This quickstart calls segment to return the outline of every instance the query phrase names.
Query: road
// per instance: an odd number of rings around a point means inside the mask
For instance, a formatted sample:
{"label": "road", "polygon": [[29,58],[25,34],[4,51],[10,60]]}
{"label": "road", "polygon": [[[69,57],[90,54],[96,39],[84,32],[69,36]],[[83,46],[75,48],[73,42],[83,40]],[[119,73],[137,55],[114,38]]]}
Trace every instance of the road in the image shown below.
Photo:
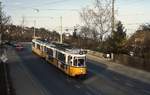
{"label": "road", "polygon": [[17,53],[19,57],[22,62],[21,64],[26,68],[31,76],[34,82],[38,84],[43,92],[43,95],[150,95],[150,85],[142,82],[138,80],[132,79],[128,77],[124,76],[112,71],[108,70],[106,66],[94,61],[90,60],[89,59],[87,63],[88,69],[88,74],[87,78],[73,78],[69,77],[62,72],[58,69],[52,65],[47,63],[45,60],[32,53],[31,48],[29,45],[26,45],[24,50],[22,51],[17,51]]}

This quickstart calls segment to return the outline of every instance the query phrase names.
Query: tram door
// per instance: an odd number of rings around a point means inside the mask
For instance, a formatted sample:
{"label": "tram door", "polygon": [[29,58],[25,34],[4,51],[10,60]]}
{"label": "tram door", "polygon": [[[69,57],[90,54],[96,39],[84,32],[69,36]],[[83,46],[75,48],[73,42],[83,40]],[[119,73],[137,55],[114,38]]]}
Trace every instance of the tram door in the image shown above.
{"label": "tram door", "polygon": [[49,62],[54,64],[53,61],[54,57],[53,59],[53,50],[50,48],[47,49],[48,56],[48,60]]}
{"label": "tram door", "polygon": [[68,58],[68,63],[67,61],[68,65],[67,70],[68,70],[67,72],[70,76],[71,72],[71,66],[73,65],[73,61],[72,56],[69,55]]}

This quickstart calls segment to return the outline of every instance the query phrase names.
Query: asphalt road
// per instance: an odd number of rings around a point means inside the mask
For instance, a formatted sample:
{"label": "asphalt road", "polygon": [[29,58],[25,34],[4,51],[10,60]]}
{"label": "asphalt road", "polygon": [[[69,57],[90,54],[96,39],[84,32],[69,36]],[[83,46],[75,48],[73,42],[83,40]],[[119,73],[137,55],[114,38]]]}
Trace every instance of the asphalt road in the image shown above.
{"label": "asphalt road", "polygon": [[73,78],[69,77],[58,69],[52,65],[47,63],[45,60],[32,53],[31,48],[29,45],[26,45],[24,50],[22,51],[17,51],[17,53],[22,61],[22,63],[21,63],[30,73],[34,81],[41,86],[41,88],[44,93],[44,95],[150,95],[150,84],[147,84],[142,82],[138,80],[132,79],[128,77],[124,76],[112,71],[108,70],[106,66],[94,61],[90,60],[89,59],[87,63],[88,67],[88,76],[85,78]]}

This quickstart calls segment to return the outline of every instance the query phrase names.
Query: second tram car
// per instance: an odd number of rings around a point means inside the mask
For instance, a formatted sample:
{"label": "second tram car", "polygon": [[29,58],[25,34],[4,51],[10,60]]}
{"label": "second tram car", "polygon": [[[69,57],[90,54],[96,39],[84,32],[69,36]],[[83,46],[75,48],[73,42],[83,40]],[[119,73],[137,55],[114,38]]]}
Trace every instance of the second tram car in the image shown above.
{"label": "second tram car", "polygon": [[48,43],[48,42],[37,39],[33,39],[32,42],[32,51],[38,55],[43,58],[45,58],[45,60],[52,64],[70,76],[74,76],[72,77],[79,76],[83,76],[87,74],[86,57],[86,56],[82,51],[81,49],[77,49],[73,48],[66,44],[56,43],[58,42]]}

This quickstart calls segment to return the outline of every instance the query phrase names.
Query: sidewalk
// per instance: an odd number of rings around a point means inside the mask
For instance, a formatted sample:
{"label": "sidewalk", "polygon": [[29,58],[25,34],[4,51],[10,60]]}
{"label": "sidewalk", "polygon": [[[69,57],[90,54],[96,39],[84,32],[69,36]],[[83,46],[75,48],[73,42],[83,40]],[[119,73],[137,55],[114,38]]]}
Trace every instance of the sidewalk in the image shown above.
{"label": "sidewalk", "polygon": [[42,89],[44,89],[36,80],[28,70],[23,64],[19,57],[13,49],[9,48],[7,52],[8,56],[8,60],[9,58],[8,62],[10,70],[10,74],[12,81],[14,89],[15,89],[16,95],[49,95]]}
{"label": "sidewalk", "polygon": [[102,58],[95,56],[87,54],[87,58],[91,60],[93,60],[99,62],[101,63],[99,64],[105,64],[107,66],[107,70],[108,69],[121,74],[135,79],[145,82],[150,84],[150,72],[148,72],[141,70],[130,67],[128,67],[124,65],[118,64],[104,58]]}

